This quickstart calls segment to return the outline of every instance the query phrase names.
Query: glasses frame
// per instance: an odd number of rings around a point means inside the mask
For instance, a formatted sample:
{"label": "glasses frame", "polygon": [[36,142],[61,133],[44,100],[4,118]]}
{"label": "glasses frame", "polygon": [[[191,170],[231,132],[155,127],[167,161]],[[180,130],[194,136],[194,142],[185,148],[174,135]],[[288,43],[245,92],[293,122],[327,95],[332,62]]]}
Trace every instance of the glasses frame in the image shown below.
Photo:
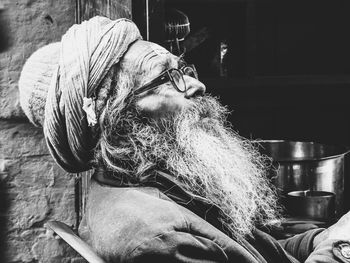
{"label": "glasses frame", "polygon": [[[196,70],[193,64],[189,64],[184,66],[179,69],[175,68],[173,68],[166,70],[160,74],[160,75],[144,85],[134,91],[134,95],[138,96],[139,95],[147,91],[150,91],[165,83],[169,81],[171,82],[173,87],[179,92],[183,93],[187,91],[186,83],[183,77],[185,75],[198,79],[198,75]],[[176,84],[171,74],[173,71],[177,71],[179,73],[182,80],[184,84],[184,90],[181,90]],[[188,74],[186,74],[185,70],[187,69],[189,68],[193,71],[194,75],[195,76],[192,76]]]}

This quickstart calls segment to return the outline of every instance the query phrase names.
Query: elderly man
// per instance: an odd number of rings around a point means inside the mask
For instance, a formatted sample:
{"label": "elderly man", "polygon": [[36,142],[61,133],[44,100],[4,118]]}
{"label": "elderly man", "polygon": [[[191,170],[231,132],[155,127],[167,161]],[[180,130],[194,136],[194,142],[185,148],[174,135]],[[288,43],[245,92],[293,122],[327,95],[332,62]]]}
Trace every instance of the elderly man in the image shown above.
{"label": "elderly man", "polygon": [[96,17],[79,25],[75,25],[63,36],[62,41],[43,48],[33,54],[24,67],[20,81],[21,105],[29,118],[35,125],[43,125],[45,137],[52,155],[59,165],[69,172],[79,172],[94,168],[87,209],[80,227],[80,234],[107,262],[329,262],[349,262],[350,218],[349,213],[328,229],[315,229],[279,242],[261,229],[267,230],[279,222],[278,209],[274,192],[265,177],[265,160],[248,141],[238,136],[225,122],[227,111],[215,98],[205,94],[205,86],[198,80],[195,68],[156,44],[141,40],[138,30],[131,21],[124,19],[113,21],[100,17]]}

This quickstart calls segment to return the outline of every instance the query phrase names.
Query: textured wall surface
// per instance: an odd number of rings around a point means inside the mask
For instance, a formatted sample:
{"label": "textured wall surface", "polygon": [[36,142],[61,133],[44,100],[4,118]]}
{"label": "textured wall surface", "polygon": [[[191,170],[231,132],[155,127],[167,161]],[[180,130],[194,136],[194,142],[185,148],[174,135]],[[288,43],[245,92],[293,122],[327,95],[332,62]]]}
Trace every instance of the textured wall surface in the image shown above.
{"label": "textured wall surface", "polygon": [[22,117],[23,115],[19,106],[17,83],[21,69],[26,59],[37,49],[49,43],[60,40],[62,34],[75,22],[75,1],[69,0],[62,0],[58,1],[52,0],[2,0],[4,8],[0,13],[0,37],[2,44],[0,56],[0,118]]}
{"label": "textured wall surface", "polygon": [[58,220],[73,226],[76,219],[74,204],[74,177],[66,173],[56,165],[50,156],[44,140],[42,130],[31,125],[24,117],[19,105],[17,82],[23,65],[26,59],[32,52],[48,43],[60,40],[61,36],[75,22],[75,1],[69,0],[17,0],[0,0],[0,143],[0,262],[14,262],[18,263],[27,262],[84,262],[64,241],[54,236],[52,232],[45,229],[45,223],[50,220]]}
{"label": "textured wall surface", "polygon": [[[39,48],[49,43],[59,41],[64,32],[75,22],[76,0],[0,0],[0,262],[19,263],[28,262],[32,263],[47,262],[53,262],[76,263],[85,261],[62,240],[45,228],[45,223],[51,220],[57,220],[73,226],[76,222],[74,185],[75,181],[73,175],[67,174],[55,164],[48,151],[41,128],[36,128],[28,122],[19,105],[18,90],[18,81],[23,64],[30,55]],[[131,0],[108,1],[104,0],[81,0],[80,12],[79,17],[86,19],[96,14],[105,15],[111,18],[131,17]]]}
{"label": "textured wall surface", "polygon": [[77,256],[62,240],[54,238],[53,233],[45,228],[44,223],[50,220],[58,220],[74,226],[76,216],[74,206],[74,178],[66,173],[54,163],[47,149],[41,130],[27,123],[20,124],[15,122],[0,121],[0,141],[1,155],[0,159],[1,197],[1,248],[0,253],[2,253],[0,262],[72,262]]}

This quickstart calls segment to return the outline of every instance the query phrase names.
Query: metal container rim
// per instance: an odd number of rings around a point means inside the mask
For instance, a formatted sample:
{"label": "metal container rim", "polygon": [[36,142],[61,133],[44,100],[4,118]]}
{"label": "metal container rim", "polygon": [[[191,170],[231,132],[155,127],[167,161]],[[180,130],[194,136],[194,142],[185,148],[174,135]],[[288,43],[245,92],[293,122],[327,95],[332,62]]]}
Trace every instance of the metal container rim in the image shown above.
{"label": "metal container rim", "polygon": [[336,159],[344,156],[348,153],[350,152],[350,147],[348,146],[344,146],[325,144],[317,142],[311,141],[303,141],[285,140],[281,140],[277,139],[271,140],[264,139],[262,140],[254,140],[250,141],[254,144],[258,144],[261,148],[263,143],[296,143],[303,143],[313,145],[311,144],[317,145],[321,145],[329,147],[337,147],[341,153],[322,157],[311,157],[289,158],[273,159],[273,162],[279,162],[277,163],[288,162],[293,162],[298,163],[298,162],[319,161],[332,159]]}
{"label": "metal container rim", "polygon": [[298,199],[314,199],[333,198],[335,197],[335,193],[327,191],[312,191],[318,193],[322,195],[298,195],[298,194],[306,191],[299,190],[297,191],[292,191],[287,193],[287,197],[289,198]]}

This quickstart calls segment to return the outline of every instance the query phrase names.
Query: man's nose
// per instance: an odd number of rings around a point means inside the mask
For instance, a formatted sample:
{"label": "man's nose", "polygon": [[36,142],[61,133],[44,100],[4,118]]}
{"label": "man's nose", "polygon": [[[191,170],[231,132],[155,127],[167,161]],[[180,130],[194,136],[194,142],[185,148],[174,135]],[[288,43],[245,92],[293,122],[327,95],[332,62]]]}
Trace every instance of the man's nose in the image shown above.
{"label": "man's nose", "polygon": [[194,97],[203,95],[205,92],[206,88],[204,84],[198,80],[194,78],[188,76],[184,76],[184,78],[186,85],[187,89],[185,93],[185,97],[188,99]]}

